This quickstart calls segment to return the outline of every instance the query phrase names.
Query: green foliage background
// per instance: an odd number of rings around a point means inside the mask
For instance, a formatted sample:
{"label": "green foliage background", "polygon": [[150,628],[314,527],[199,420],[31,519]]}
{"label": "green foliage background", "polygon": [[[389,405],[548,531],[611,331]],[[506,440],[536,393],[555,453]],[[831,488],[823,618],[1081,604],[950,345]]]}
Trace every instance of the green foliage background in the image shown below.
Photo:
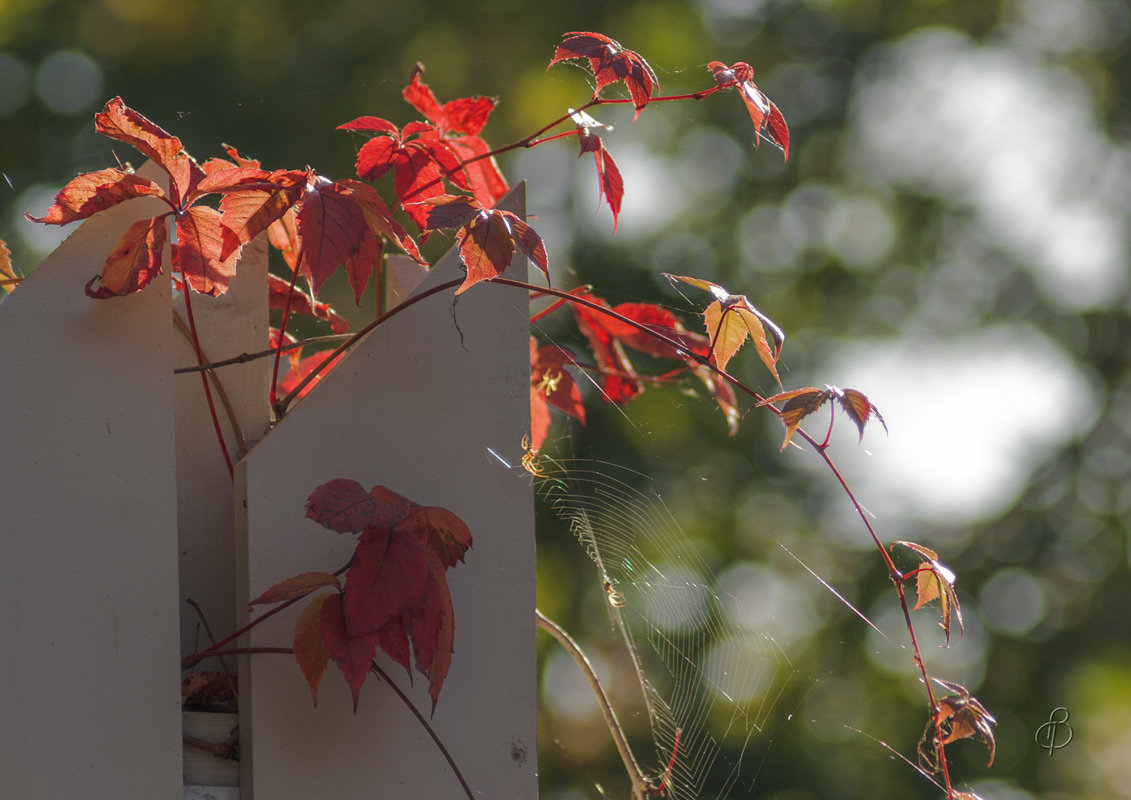
{"label": "green foliage background", "polygon": [[[916,425],[948,430],[1016,431],[1006,440],[989,434],[947,462],[952,478],[1004,457],[1013,479],[973,510],[888,502],[893,467],[878,430],[864,438],[877,455],[852,469],[882,537],[926,542],[954,569],[971,633],[945,652],[925,652],[946,679],[963,681],[999,719],[997,764],[985,770],[985,750],[971,742],[953,747],[955,775],[987,799],[1131,797],[1131,644],[1128,515],[1131,499],[1128,239],[1131,205],[1129,10],[1119,0],[868,0],[530,3],[356,0],[221,3],[208,0],[0,0],[0,236],[11,244],[17,269],[26,273],[51,245],[28,231],[22,212],[42,213],[55,189],[77,173],[137,157],[94,135],[90,115],[115,94],[174,133],[203,161],[228,142],[272,168],[311,165],[333,178],[350,176],[356,141],[332,128],[363,113],[410,120],[399,93],[417,60],[442,101],[474,93],[502,98],[485,136],[496,146],[524,135],[589,96],[581,71],[544,67],[563,31],[599,30],[646,56],[668,92],[711,86],[706,62],[746,60],[791,124],[795,153],[786,166],[770,147],[752,151],[748,118],[735,97],[652,108],[634,125],[619,111],[599,116],[617,125],[606,141],[627,175],[626,211],[617,237],[609,237],[607,211],[596,217],[592,167],[567,148],[505,160],[507,177],[531,179],[531,211],[550,248],[558,284],[593,283],[610,301],[653,300],[690,310],[657,273],[692,273],[745,293],[786,330],[785,387],[827,382],[859,387],[886,413],[893,441]],[[768,415],[751,412],[733,440],[709,402],[670,388],[643,397],[622,411],[594,404],[585,430],[558,424],[556,445],[634,466],[655,477],[692,539],[712,549],[719,572],[736,560],[768,564],[802,585],[816,617],[790,647],[813,687],[781,701],[795,719],[776,730],[754,794],[782,799],[936,797],[934,788],[853,726],[912,757],[925,714],[922,692],[903,666],[884,665],[866,626],[774,550],[781,540],[874,620],[896,607],[885,574],[833,480],[796,451],[778,454],[780,429]],[[546,797],[593,797],[621,792],[612,753],[570,755],[569,727],[547,713],[541,755]],[[601,595],[583,558],[560,531],[544,542],[540,604],[575,632],[594,622],[584,609]],[[1069,708],[1076,738],[1051,758],[1033,738],[1058,705]],[[876,385],[849,383],[894,345],[912,354]],[[916,385],[915,365],[934,360],[957,365],[953,382]],[[751,358],[740,369],[765,393],[775,389]],[[834,435],[834,458],[854,459],[855,436]],[[1016,358],[1038,368],[1002,384]],[[887,410],[916,389],[922,393],[902,416]],[[710,496],[687,488],[688,478],[710,478]],[[940,458],[926,449],[916,454],[924,472]],[[983,370],[972,383],[961,370],[974,363]]]}

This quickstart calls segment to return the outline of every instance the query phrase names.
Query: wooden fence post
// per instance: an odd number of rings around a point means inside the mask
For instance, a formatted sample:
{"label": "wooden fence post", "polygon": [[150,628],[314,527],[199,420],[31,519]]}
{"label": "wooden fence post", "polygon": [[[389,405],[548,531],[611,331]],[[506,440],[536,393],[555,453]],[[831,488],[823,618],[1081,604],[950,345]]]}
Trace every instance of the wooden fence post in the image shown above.
{"label": "wooden fence post", "polygon": [[[488,447],[518,460],[523,434],[529,432],[529,316],[526,292],[506,287],[480,285],[455,298],[451,290],[432,295],[374,330],[254,448],[237,469],[237,513],[245,514],[248,591],[252,597],[277,581],[307,570],[333,571],[348,561],[355,537],[333,533],[303,518],[305,500],[314,488],[331,478],[351,478],[367,486],[383,484],[417,502],[451,509],[469,525],[475,541],[464,562],[448,572],[455,612],[455,650],[450,671],[431,722],[477,797],[533,799],[537,797],[533,501],[531,482],[505,469],[488,454]],[[266,654],[246,657],[241,667],[241,800],[297,800],[324,796],[416,800],[465,797],[456,779],[423,729],[387,686],[371,677],[364,687],[356,714],[341,674],[331,665],[324,676],[315,709],[306,682],[291,656]],[[297,609],[270,619],[247,637],[251,646],[290,646]],[[454,252],[437,264],[416,292],[462,274]],[[428,718],[427,682],[418,676],[409,695]],[[525,200],[520,187],[499,205],[522,214]],[[390,673],[402,688],[409,685],[404,671],[385,660]],[[526,263],[518,257],[512,271]]]}
{"label": "wooden fence post", "polygon": [[[170,282],[158,279],[142,293],[107,301],[90,300],[82,290],[131,221],[167,210],[164,203],[131,200],[83,223],[0,307],[0,483],[6,493],[0,512],[0,675],[0,793],[29,798],[179,798],[181,791],[179,655],[204,645],[182,608],[186,595],[203,604],[218,635],[232,628],[252,592],[299,571],[337,568],[352,552],[352,537],[337,536],[303,518],[303,503],[312,489],[334,476],[384,484],[422,504],[445,506],[466,520],[475,539],[466,561],[450,572],[457,640],[451,670],[431,722],[478,796],[536,798],[533,500],[530,482],[494,461],[487,448],[519,460],[522,435],[529,431],[528,303],[524,291],[481,285],[456,298],[450,290],[428,297],[374,331],[273,431],[267,433],[267,359],[220,371],[237,417],[252,451],[237,464],[234,495],[204,408],[198,373],[174,377],[173,369],[196,358],[171,323]],[[344,681],[330,668],[315,711],[302,675],[289,656],[265,655],[241,659],[242,800],[323,797],[462,797],[458,782],[422,728],[388,688],[372,679],[355,716]],[[213,360],[260,348],[266,343],[265,245],[250,245],[228,296],[193,301],[205,354]],[[294,617],[278,616],[248,637],[251,645],[288,645]],[[451,254],[434,267],[417,292],[462,274],[458,257]],[[525,195],[520,187],[499,205],[522,214]],[[426,681],[409,690],[417,707],[429,712]]]}
{"label": "wooden fence post", "polygon": [[159,280],[140,294],[104,302],[85,296],[84,284],[97,273],[118,237],[133,220],[168,210],[164,203],[136,198],[83,223],[0,307],[0,590],[0,792],[0,796],[26,798],[173,798],[181,794],[176,528],[172,358],[169,281]]}

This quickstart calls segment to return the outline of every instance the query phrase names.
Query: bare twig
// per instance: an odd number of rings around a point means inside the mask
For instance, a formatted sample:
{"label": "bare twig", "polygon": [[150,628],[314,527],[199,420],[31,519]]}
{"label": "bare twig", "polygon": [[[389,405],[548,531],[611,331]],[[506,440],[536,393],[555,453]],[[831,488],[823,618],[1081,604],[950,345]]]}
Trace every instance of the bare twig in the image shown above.
{"label": "bare twig", "polygon": [[421,713],[403,691],[395,684],[387,673],[374,660],[370,667],[370,671],[380,679],[384,680],[402,701],[426,731],[445,759],[463,789],[469,800],[475,800],[474,795],[450,753],[425,717]]}
{"label": "bare twig", "polygon": [[623,731],[604,689],[585,653],[567,632],[543,614],[540,610],[536,609],[535,613],[538,627],[553,636],[572,657],[587,678],[596,697],[603,716],[631,782],[633,800],[645,800],[649,795],[650,784],[634,757],[628,744]]}

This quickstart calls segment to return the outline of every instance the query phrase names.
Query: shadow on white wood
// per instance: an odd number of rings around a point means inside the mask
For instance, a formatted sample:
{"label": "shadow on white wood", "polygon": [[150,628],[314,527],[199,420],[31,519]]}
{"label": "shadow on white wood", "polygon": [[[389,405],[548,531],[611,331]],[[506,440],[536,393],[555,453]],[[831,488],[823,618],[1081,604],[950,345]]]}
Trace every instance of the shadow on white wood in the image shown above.
{"label": "shadow on white wood", "polygon": [[168,798],[180,795],[181,774],[176,537],[172,357],[169,281],[163,277],[138,295],[95,302],[84,294],[85,283],[98,273],[117,238],[132,221],[167,210],[158,200],[134,199],[86,221],[0,305],[0,443],[0,483],[4,492],[0,530],[0,727],[0,769],[5,797],[33,798]]}
{"label": "shadow on white wood", "polygon": [[[431,722],[478,798],[531,800],[537,796],[533,498],[530,481],[505,469],[487,453],[488,448],[520,458],[522,436],[529,431],[529,313],[526,292],[497,285],[478,285],[456,298],[451,290],[428,297],[374,330],[254,448],[237,469],[237,495],[242,485],[246,518],[249,597],[298,572],[337,569],[348,561],[357,538],[333,533],[304,518],[305,499],[321,483],[339,477],[355,479],[367,487],[380,483],[418,503],[449,508],[468,523],[475,541],[464,562],[448,572],[455,615],[455,650],[449,674]],[[313,797],[439,799],[464,797],[457,780],[421,726],[389,688],[371,676],[363,687],[356,715],[343,677],[332,663],[324,675],[315,709],[305,679],[291,656],[267,654],[247,657],[241,667],[241,796],[246,800],[306,800]],[[249,637],[251,646],[289,646],[300,605],[256,628]],[[452,252],[436,265],[416,293],[463,275],[458,257]],[[426,682],[418,674],[409,694],[427,717],[430,706]],[[498,205],[523,214],[525,199],[520,186]],[[409,687],[404,671],[385,659],[384,666],[401,687]],[[526,264],[517,257],[509,275]]]}
{"label": "shadow on white wood", "polygon": [[[178,374],[174,380],[175,394],[178,518],[181,588],[181,655],[197,652],[210,644],[196,612],[186,601],[191,599],[199,605],[215,636],[224,636],[236,629],[235,522],[232,479],[219,446],[198,372]],[[197,294],[191,297],[193,315],[203,353],[209,363],[268,348],[267,242],[263,236],[243,248],[236,276],[226,293],[215,298]],[[268,392],[272,358],[262,358],[214,370],[236,421],[235,429],[214,387],[213,395],[222,431],[233,463],[239,458],[241,446],[253,444],[266,433],[270,420]],[[190,340],[179,331],[174,334],[176,367],[195,366],[198,362]],[[183,295],[174,301],[175,312],[188,324]],[[203,668],[219,668],[213,661]],[[226,662],[234,669],[235,658]]]}

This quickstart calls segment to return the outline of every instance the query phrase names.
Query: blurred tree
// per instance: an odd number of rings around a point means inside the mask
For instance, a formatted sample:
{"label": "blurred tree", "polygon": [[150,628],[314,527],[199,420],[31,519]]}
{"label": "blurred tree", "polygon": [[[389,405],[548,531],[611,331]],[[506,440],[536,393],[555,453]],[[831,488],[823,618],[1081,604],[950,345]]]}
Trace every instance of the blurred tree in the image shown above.
{"label": "blurred tree", "polygon": [[[1131,717],[1131,540],[1131,392],[1128,275],[1131,13],[1121,0],[788,0],[538,4],[326,0],[294,3],[127,0],[0,3],[0,232],[24,273],[54,244],[21,216],[42,211],[65,179],[126,157],[93,133],[90,114],[115,94],[174,133],[202,160],[228,142],[272,168],[312,165],[335,178],[350,176],[356,143],[333,127],[362,113],[411,119],[399,91],[418,60],[441,99],[480,93],[502,98],[485,136],[496,146],[525,134],[589,95],[581,72],[544,66],[563,31],[600,30],[647,57],[667,92],[711,86],[706,62],[747,60],[791,124],[793,153],[787,165],[768,147],[754,153],[745,111],[733,96],[647,109],[638,123],[616,108],[597,115],[617,128],[605,140],[626,177],[625,205],[615,238],[597,207],[592,168],[569,148],[541,148],[503,161],[508,177],[531,179],[531,207],[563,286],[588,282],[612,302],[659,298],[693,316],[693,307],[658,277],[662,271],[698,275],[747,294],[787,331],[781,378],[786,388],[831,383],[865,390],[886,416],[891,437],[868,431],[862,449],[842,419],[832,450],[887,538],[923,541],[956,571],[967,636],[925,656],[936,675],[965,683],[999,719],[996,764],[986,771],[984,749],[955,745],[955,776],[987,798],[1128,796]],[[879,739],[913,759],[925,711],[908,652],[891,648],[785,553],[789,549],[899,643],[898,610],[875,554],[830,478],[795,449],[778,454],[780,431],[768,415],[750,411],[733,440],[708,398],[689,399],[682,387],[655,390],[622,409],[592,405],[586,429],[557,424],[558,447],[633,466],[652,477],[690,539],[710,554],[714,571],[752,591],[772,573],[782,596],[809,612],[781,642],[799,676],[786,684],[752,792],[765,797],[938,797],[939,791],[880,746]],[[615,760],[601,738],[560,710],[572,697],[548,702],[541,755],[546,797],[596,797],[596,785],[617,786]],[[592,636],[599,657],[615,663],[615,650],[602,650],[604,592],[570,536],[547,519],[540,602],[569,629]],[[1069,708],[1075,738],[1050,758],[1034,735],[1057,706]],[[551,318],[538,331],[566,345],[577,336]],[[744,354],[733,369],[753,377],[757,365]],[[547,669],[559,669],[549,642],[544,642]]]}

